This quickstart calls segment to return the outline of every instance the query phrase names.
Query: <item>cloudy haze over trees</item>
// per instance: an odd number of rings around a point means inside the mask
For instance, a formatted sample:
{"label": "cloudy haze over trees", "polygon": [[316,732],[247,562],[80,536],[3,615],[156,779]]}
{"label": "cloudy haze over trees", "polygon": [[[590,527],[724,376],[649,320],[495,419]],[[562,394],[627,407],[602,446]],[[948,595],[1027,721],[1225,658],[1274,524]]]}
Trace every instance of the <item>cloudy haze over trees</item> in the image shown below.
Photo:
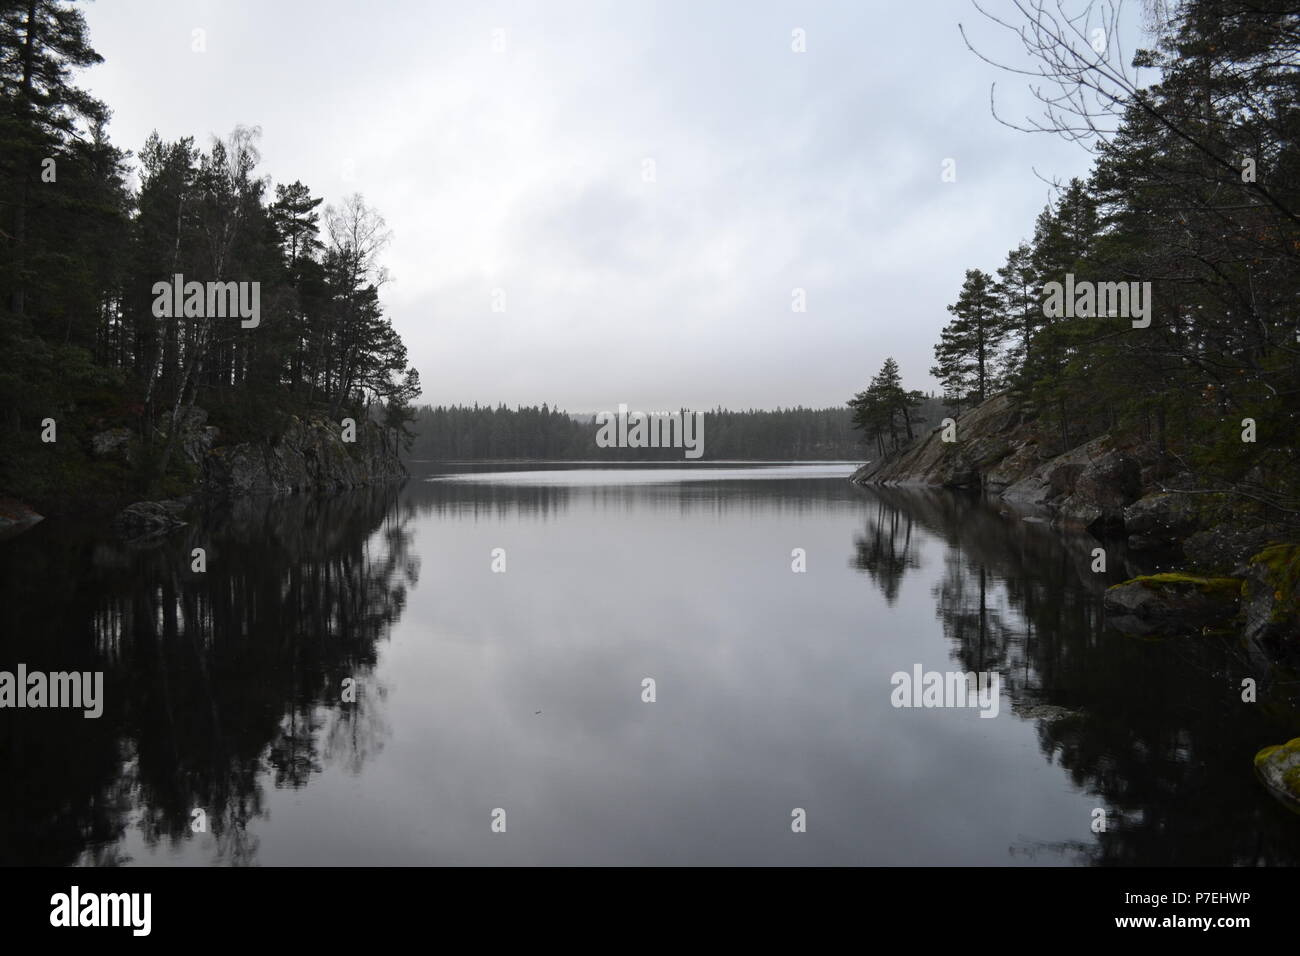
{"label": "cloudy haze over trees", "polygon": [[[882,347],[897,359],[909,388],[939,389],[927,373],[955,278],[995,249],[1012,248],[1052,192],[1034,173],[1066,179],[1086,172],[1088,159],[1069,144],[1000,127],[989,115],[989,84],[998,76],[964,48],[958,21],[994,51],[1029,62],[964,0],[894,5],[884,14],[867,4],[575,4],[563,18],[526,5],[389,4],[384,17],[367,17],[348,1],[195,7],[165,2],[86,5],[94,48],[106,58],[80,81],[114,110],[108,130],[116,147],[138,151],[154,128],[166,143],[191,135],[200,148],[238,126],[261,126],[259,173],[287,185],[299,180],[332,203],[360,191],[394,232],[383,258],[392,275],[381,297],[433,404],[553,404],[578,413],[613,406],[714,408],[830,407],[864,386],[860,357]],[[1022,116],[1033,102],[1016,84],[999,81],[999,106]],[[324,66],[321,50],[349,50],[347,74]],[[794,290],[805,290],[806,312],[793,311]],[[193,51],[195,29],[205,29],[205,52]],[[956,180],[943,180],[950,159]]]}

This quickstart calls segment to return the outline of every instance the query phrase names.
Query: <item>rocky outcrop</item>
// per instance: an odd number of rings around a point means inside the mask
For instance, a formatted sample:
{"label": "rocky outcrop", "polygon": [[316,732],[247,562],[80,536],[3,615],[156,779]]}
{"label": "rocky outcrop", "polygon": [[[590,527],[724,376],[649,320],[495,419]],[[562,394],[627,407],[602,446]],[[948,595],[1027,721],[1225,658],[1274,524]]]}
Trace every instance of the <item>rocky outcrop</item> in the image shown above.
{"label": "rocky outcrop", "polygon": [[1139,498],[1141,466],[1134,456],[1118,450],[1110,450],[1086,463],[1080,472],[1069,495],[1058,504],[1057,513],[1062,522],[1074,524],[1100,534],[1113,533],[1123,529],[1125,508]]}
{"label": "rocky outcrop", "polygon": [[1176,634],[1229,625],[1269,661],[1300,664],[1300,543],[1278,543],[1262,550],[1240,566],[1232,576],[1211,576],[1180,573],[1168,573],[1138,577],[1107,589],[1105,605],[1111,623],[1122,631],[1141,634]]}
{"label": "rocky outcrop", "polygon": [[208,424],[208,413],[195,406],[183,412],[177,426],[177,447],[183,459],[196,468],[201,492],[221,496],[239,496],[251,494],[281,495],[311,490],[336,491],[405,477],[405,470],[381,427],[363,419],[348,432],[355,440],[345,440],[343,425],[319,417],[301,418],[292,415],[280,436],[269,442],[223,442],[220,429]]}
{"label": "rocky outcrop", "polygon": [[1113,533],[1123,528],[1125,508],[1139,497],[1141,465],[1133,455],[1112,447],[1109,436],[1102,437],[1049,459],[1005,489],[1001,497],[1010,503],[1048,509],[1063,524],[1083,528],[1098,534]]}
{"label": "rocky outcrop", "polygon": [[1104,602],[1109,622],[1121,630],[1141,634],[1169,634],[1188,633],[1229,623],[1237,614],[1242,591],[1242,579],[1233,577],[1213,577],[1176,573],[1166,573],[1135,578],[1107,589]]}
{"label": "rocky outcrop", "polygon": [[1282,535],[1279,529],[1263,526],[1243,528],[1227,524],[1218,524],[1208,529],[1191,534],[1182,543],[1182,549],[1188,563],[1195,567],[1214,573],[1230,573],[1241,568],[1253,556],[1281,539]]}
{"label": "rocky outcrop", "polygon": [[136,464],[139,448],[139,440],[135,432],[128,428],[122,427],[100,431],[91,437],[91,450],[94,458],[116,460],[129,466]]}
{"label": "rocky outcrop", "polygon": [[206,455],[217,443],[220,431],[216,427],[207,425],[208,413],[203,408],[192,407],[182,412],[177,423],[179,449],[185,459],[201,471]]}
{"label": "rocky outcrop", "polygon": [[863,465],[850,479],[856,483],[878,485],[923,485],[956,488],[981,488],[998,496],[1016,511],[1044,514],[1060,525],[1082,528],[1099,537],[1125,536],[1133,551],[1174,551],[1182,544],[1192,566],[1216,573],[1230,573],[1270,541],[1267,531],[1226,525],[1206,529],[1207,517],[1223,504],[1197,487],[1196,479],[1187,473],[1168,478],[1168,460],[1143,443],[1122,444],[1106,434],[1073,448],[1062,449],[1045,434],[1039,423],[1019,411],[1008,394],[1001,394],[958,416],[946,442],[943,427],[934,429],[894,455]]}
{"label": "rocky outcrop", "polygon": [[1190,496],[1176,492],[1159,492],[1142,498],[1125,508],[1123,512],[1123,527],[1128,536],[1129,546],[1139,550],[1172,547],[1196,531],[1200,526],[1199,513]]}
{"label": "rocky outcrop", "polygon": [[1005,500],[1017,505],[1047,508],[1053,503],[1071,495],[1078,479],[1089,462],[1105,453],[1109,447],[1109,440],[1105,437],[1047,459],[1006,487],[1001,496]]}
{"label": "rocky outcrop", "polygon": [[1143,463],[1133,453],[1115,447],[1108,435],[1064,452],[1046,442],[1034,423],[1027,421],[1008,394],[995,396],[958,417],[952,429],[937,427],[897,455],[864,465],[851,477],[855,482],[882,485],[925,485],[955,488],[980,488],[997,493],[1008,503],[1024,509],[1042,509],[1051,513],[1060,523],[1080,527],[1102,535],[1124,530],[1125,509],[1141,497]]}
{"label": "rocky outcrop", "polygon": [[[407,474],[379,426],[363,421],[355,426],[355,441],[345,441],[342,427],[317,419],[304,420],[294,417],[275,442],[219,444],[220,430],[207,424],[207,412],[193,407],[180,419],[176,443],[184,458],[197,470],[199,492],[217,498],[238,498],[249,495],[279,495],[309,491],[336,491],[403,478]],[[187,499],[136,502],[121,510],[112,522],[118,536],[136,542],[152,540],[186,524],[185,517],[191,500]],[[118,444],[105,442],[105,449]]]}
{"label": "rocky outcrop", "polygon": [[1300,544],[1284,543],[1268,547],[1250,559],[1243,571],[1245,582],[1243,593],[1244,632],[1246,637],[1289,657],[1300,656]]}
{"label": "rocky outcrop", "polygon": [[[1040,444],[1026,435],[1020,434],[1010,439],[1008,452],[1003,458],[990,466],[985,474],[985,487],[992,492],[1003,492],[1030,473],[1042,463],[1044,451]],[[1029,430],[1022,425],[1017,431],[1024,432]]]}
{"label": "rocky outcrop", "polygon": [[344,441],[341,426],[318,418],[306,420],[293,417],[281,436],[271,444],[244,443],[210,447],[197,456],[205,492],[227,495],[266,494],[278,495],[311,490],[341,490],[404,477],[406,472],[379,426],[369,422],[357,422],[354,442]]}
{"label": "rocky outcrop", "polygon": [[[942,425],[921,436],[898,456],[884,458],[864,465],[851,477],[855,482],[890,485],[925,485],[955,488],[980,487],[986,483],[984,476],[1023,448],[1015,432],[1022,416],[1007,395],[999,395],[964,413],[956,422],[957,441],[944,441],[945,429]],[[1007,476],[1000,474],[1000,480],[1009,480]]]}
{"label": "rocky outcrop", "polygon": [[1300,812],[1300,738],[1295,738],[1282,745],[1269,746],[1259,751],[1254,758],[1254,767],[1259,778],[1273,796],[1290,808]]}
{"label": "rocky outcrop", "polygon": [[6,499],[0,498],[0,540],[14,536],[27,530],[45,518],[22,502],[12,499]]}
{"label": "rocky outcrop", "polygon": [[[344,431],[341,424],[314,417],[305,420],[292,416],[280,436],[271,442],[222,443],[222,431],[207,424],[208,414],[199,407],[182,412],[175,437],[173,462],[188,463],[190,472],[171,470],[162,485],[168,493],[187,492],[218,498],[236,498],[248,495],[279,495],[310,491],[338,491],[403,479],[407,473],[398,456],[394,441],[378,424],[362,419]],[[85,510],[99,511],[119,507],[126,498],[120,487],[125,465],[141,471],[143,464],[140,438],[130,429],[116,426],[91,435],[89,454],[102,462],[103,483],[118,489],[98,496]],[[181,500],[139,501],[120,510],[111,522],[117,536],[133,541],[148,541],[183,525],[192,495]],[[43,516],[17,500],[0,498],[0,540],[15,535],[43,520]]]}

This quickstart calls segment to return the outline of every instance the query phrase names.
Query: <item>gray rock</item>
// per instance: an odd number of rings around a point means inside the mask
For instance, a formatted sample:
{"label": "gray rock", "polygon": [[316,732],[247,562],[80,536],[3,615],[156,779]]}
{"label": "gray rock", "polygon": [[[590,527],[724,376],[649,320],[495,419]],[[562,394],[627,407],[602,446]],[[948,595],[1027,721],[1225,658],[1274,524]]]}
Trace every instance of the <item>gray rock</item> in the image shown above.
{"label": "gray rock", "polygon": [[1278,530],[1265,526],[1243,529],[1227,524],[1220,524],[1209,529],[1192,534],[1183,541],[1182,547],[1189,564],[1206,572],[1227,573],[1241,569],[1252,556],[1263,550],[1269,545],[1282,540]]}
{"label": "gray rock", "polygon": [[1242,602],[1245,638],[1260,644],[1288,659],[1300,657],[1300,544],[1282,543],[1264,549],[1249,560],[1243,570],[1245,578]]}
{"label": "gray rock", "polygon": [[1045,506],[1050,500],[1052,496],[1050,484],[1044,478],[1040,469],[1014,482],[1003,491],[1000,496],[1003,500],[1014,504],[1028,506]]}
{"label": "gray rock", "polygon": [[218,440],[220,432],[215,426],[207,426],[208,412],[197,405],[180,411],[177,423],[177,448],[184,459],[197,468],[202,469],[205,456]]}
{"label": "gray rock", "polygon": [[1254,759],[1254,766],[1261,781],[1276,798],[1291,809],[1300,812],[1300,738],[1295,738],[1284,744],[1266,747],[1257,753]]}
{"label": "gray rock", "polygon": [[1154,551],[1169,548],[1171,544],[1165,539],[1143,534],[1132,534],[1127,537],[1127,547],[1134,551]]}
{"label": "gray rock", "polygon": [[370,422],[358,422],[355,443],[342,442],[340,425],[317,419],[303,421],[294,417],[279,439],[271,445],[244,443],[213,448],[202,459],[203,481],[209,491],[231,495],[260,494],[283,495],[312,489],[339,490],[405,477],[406,472],[379,426]]}
{"label": "gray rock", "polygon": [[1093,533],[1114,531],[1123,527],[1125,508],[1140,495],[1141,468],[1137,460],[1123,451],[1112,450],[1088,461],[1079,473],[1068,496],[1060,502],[1059,517],[1063,523],[1080,525]]}
{"label": "gray rock", "polygon": [[1030,474],[1042,463],[1042,449],[1036,441],[1023,439],[1017,441],[1013,439],[1010,444],[1010,450],[1002,459],[988,469],[985,474],[985,485],[990,491],[1000,492],[1010,487]]}
{"label": "gray rock", "polygon": [[859,483],[891,485],[922,485],[961,488],[980,487],[983,481],[983,474],[1012,452],[1013,444],[1007,435],[1018,425],[1020,414],[1007,395],[1001,393],[956,417],[956,441],[944,442],[942,424],[918,436],[913,443],[899,452],[864,466],[852,478]]}
{"label": "gray rock", "polygon": [[116,459],[130,465],[135,463],[139,446],[137,436],[129,428],[115,428],[96,433],[91,439],[91,452],[97,458]]}
{"label": "gray rock", "polygon": [[1144,497],[1125,508],[1123,514],[1124,530],[1130,534],[1169,544],[1182,540],[1199,529],[1200,523],[1198,511],[1191,496],[1175,493],[1161,492]]}
{"label": "gray rock", "polygon": [[1105,454],[1110,439],[1103,437],[1055,456],[1012,484],[1003,491],[1001,496],[1004,500],[1018,504],[1042,507],[1071,494],[1078,479],[1090,461]]}

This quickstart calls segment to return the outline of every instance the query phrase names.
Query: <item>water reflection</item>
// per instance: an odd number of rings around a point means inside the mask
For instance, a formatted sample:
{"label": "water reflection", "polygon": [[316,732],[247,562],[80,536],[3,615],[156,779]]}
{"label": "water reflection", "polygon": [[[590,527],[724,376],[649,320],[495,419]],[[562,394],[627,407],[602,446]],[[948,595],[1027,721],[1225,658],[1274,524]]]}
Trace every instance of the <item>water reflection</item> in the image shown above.
{"label": "water reflection", "polygon": [[[192,526],[153,544],[125,545],[101,529],[46,522],[0,547],[0,665],[105,671],[105,716],[7,710],[0,712],[0,863],[253,862],[942,863],[1243,864],[1300,862],[1300,826],[1253,781],[1249,758],[1261,746],[1296,735],[1283,677],[1259,669],[1230,640],[1138,641],[1105,628],[1103,587],[1134,569],[1109,545],[1110,574],[1092,573],[1094,540],[1023,520],[975,498],[936,492],[854,488],[841,478],[715,476],[691,482],[612,483],[578,472],[562,481],[426,481],[326,498],[247,499],[202,515]],[[949,712],[900,712],[889,705],[889,674],[910,665],[1001,673],[1005,701],[997,720]],[[485,812],[509,804],[514,841],[493,840]],[[788,823],[791,806],[809,807],[810,831],[792,843]],[[643,705],[639,685],[646,673],[660,679],[661,703]],[[1260,704],[1242,704],[1237,689],[1245,675],[1260,681]],[[489,550],[509,546],[510,574],[491,573]],[[1107,832],[1090,832],[1092,806],[1109,811]],[[791,549],[806,550],[808,572],[792,574]],[[192,548],[206,549],[206,572],[191,571]],[[194,810],[205,811],[206,833],[194,833]],[[356,701],[344,701],[344,681],[356,680]]]}
{"label": "water reflection", "polygon": [[868,574],[884,595],[890,606],[895,605],[903,576],[909,571],[920,567],[919,549],[914,546],[912,535],[913,523],[912,517],[896,507],[887,504],[884,498],[877,498],[874,507],[870,506],[864,532],[855,534],[854,567]]}
{"label": "water reflection", "polygon": [[824,512],[854,498],[846,478],[854,469],[850,466],[763,466],[747,469],[711,465],[699,466],[694,479],[681,480],[682,468],[587,469],[576,467],[557,469],[554,464],[520,465],[515,472],[499,473],[496,465],[460,466],[454,474],[445,476],[438,470],[427,480],[412,480],[404,491],[402,507],[415,515],[480,519],[497,519],[516,516],[546,520],[561,518],[573,507],[628,513],[669,507],[680,514],[749,512],[755,514]]}
{"label": "water reflection", "polygon": [[[1293,864],[1300,860],[1300,831],[1294,817],[1267,797],[1250,774],[1250,756],[1269,740],[1293,737],[1297,716],[1286,675],[1263,671],[1239,643],[1221,638],[1149,643],[1107,629],[1101,600],[1104,587],[1137,571],[1112,544],[1107,547],[1119,568],[1106,575],[1092,572],[1094,539],[1086,535],[1064,535],[1039,523],[1016,520],[980,499],[956,495],[882,489],[863,492],[869,512],[866,532],[856,535],[854,561],[892,603],[902,575],[920,564],[912,543],[914,525],[944,542],[943,573],[931,592],[956,668],[966,671],[998,670],[1016,713],[1036,721],[1040,750],[1107,811],[1107,828],[1093,839],[1016,846],[1014,850],[1038,863],[1053,852],[1091,864],[1220,865]],[[1239,692],[1244,676],[1260,682],[1262,704],[1244,703]]]}
{"label": "water reflection", "polygon": [[[371,678],[378,644],[403,611],[407,588],[417,581],[418,561],[408,548],[410,536],[392,487],[330,498],[247,499],[212,511],[176,535],[139,546],[115,542],[96,528],[77,534],[19,537],[0,554],[0,615],[4,662],[29,662],[31,668],[105,670],[105,713],[95,721],[55,711],[4,711],[0,753],[0,863],[47,864],[121,862],[127,831],[148,849],[189,840],[205,823],[214,863],[248,863],[258,854],[248,824],[263,814],[264,785],[303,788],[322,767],[335,762],[356,774],[386,739],[383,691]],[[206,571],[191,571],[193,548],[206,549]],[[342,700],[344,679],[357,681],[356,702]]]}

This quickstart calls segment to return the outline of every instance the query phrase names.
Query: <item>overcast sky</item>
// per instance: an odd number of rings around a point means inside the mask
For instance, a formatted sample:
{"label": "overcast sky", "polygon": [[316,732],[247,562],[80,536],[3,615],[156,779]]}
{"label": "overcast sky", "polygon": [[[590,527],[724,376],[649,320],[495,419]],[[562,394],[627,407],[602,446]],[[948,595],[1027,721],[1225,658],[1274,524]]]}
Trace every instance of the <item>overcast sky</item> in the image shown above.
{"label": "overcast sky", "polygon": [[[115,111],[110,132],[118,146],[137,152],[152,128],[169,140],[192,134],[204,144],[238,124],[262,126],[262,173],[281,183],[299,179],[329,203],[357,190],[386,218],[395,236],[384,260],[394,278],[381,297],[423,378],[425,402],[552,403],[573,411],[631,408],[823,406],[844,403],[893,354],[910,386],[931,389],[932,348],[968,267],[997,268],[1008,249],[1027,236],[1050,191],[1033,173],[1062,178],[1085,173],[1090,159],[1078,146],[1001,127],[989,114],[989,83],[998,82],[999,109],[1018,119],[1029,109],[1023,79],[1000,73],[965,50],[958,21],[996,52],[1012,49],[966,0],[873,3],[631,2],[545,4],[104,0],[86,7],[93,45],[107,62],[83,74],[83,83]],[[956,183],[940,181],[944,158],[956,160]],[[806,289],[807,312],[791,311],[795,288]],[[792,51],[793,30],[806,31],[806,53]],[[202,28],[207,51],[194,53],[193,30]],[[505,312],[493,312],[493,290],[503,291]]]}

